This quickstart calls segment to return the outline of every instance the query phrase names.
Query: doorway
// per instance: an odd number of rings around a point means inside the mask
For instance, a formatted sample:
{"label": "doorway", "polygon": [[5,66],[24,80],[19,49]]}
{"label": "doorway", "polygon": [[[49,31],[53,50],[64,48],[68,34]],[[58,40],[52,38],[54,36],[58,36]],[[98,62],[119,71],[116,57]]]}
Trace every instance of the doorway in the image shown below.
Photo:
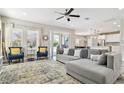
{"label": "doorway", "polygon": [[49,40],[53,42],[50,44],[51,46],[50,50],[51,48],[50,54],[52,59],[55,60],[56,60],[57,50],[57,48],[68,48],[70,44],[70,34],[68,33],[59,33],[61,32],[56,33],[58,32],[54,32],[50,34],[51,40]]}
{"label": "doorway", "polygon": [[56,60],[57,48],[58,47],[60,46],[61,42],[60,43],[61,39],[60,41],[61,37],[59,33],[53,33],[52,36],[52,59],[55,60]]}

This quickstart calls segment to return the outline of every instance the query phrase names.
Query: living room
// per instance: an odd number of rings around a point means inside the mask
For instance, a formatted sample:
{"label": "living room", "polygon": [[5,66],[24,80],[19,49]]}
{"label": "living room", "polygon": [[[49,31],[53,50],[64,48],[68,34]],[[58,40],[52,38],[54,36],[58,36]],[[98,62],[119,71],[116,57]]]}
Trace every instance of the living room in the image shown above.
{"label": "living room", "polygon": [[[85,83],[117,83],[122,84],[124,80],[124,70],[123,66],[124,56],[123,52],[124,48],[123,42],[124,30],[123,23],[124,25],[124,20],[120,19],[120,13],[124,9],[112,8],[105,8],[107,9],[101,8],[36,8],[38,9],[32,8],[31,9],[25,8],[1,8],[0,11],[0,39],[0,50],[0,59],[2,70],[7,69],[3,74],[11,73],[10,80],[6,80],[10,74],[3,79],[1,72],[1,76],[0,83],[19,83],[17,84],[24,83],[31,83],[29,84],[37,83],[37,84],[41,83],[43,84],[48,83],[52,84],[69,83],[74,84],[72,83],[78,84]],[[96,50],[94,55],[92,55],[92,61],[98,59],[98,57],[101,57],[103,50],[106,51],[102,54],[106,54],[110,57],[114,57],[111,59],[117,61],[118,65],[119,72],[113,73],[110,68],[105,75],[102,71],[105,71],[109,68],[97,68],[100,69],[105,69],[100,72],[96,72],[96,76],[100,78],[98,82],[95,78],[90,82],[77,76],[70,72],[70,68],[73,70],[75,64],[69,64],[75,60],[83,63],[80,64],[91,66],[81,60],[88,58],[89,53],[89,49]],[[30,75],[25,78],[19,78],[24,76],[23,75],[19,77],[19,73],[25,73],[23,72],[12,72],[17,69],[21,69],[23,68],[27,68],[23,71],[28,71],[24,74],[30,73]],[[16,55],[15,50],[17,53],[18,47],[23,54],[20,59],[11,56]],[[36,73],[39,69],[43,72],[44,70],[49,72],[42,73],[44,76],[38,76],[40,73]],[[90,70],[95,71],[90,73],[91,77],[93,73],[95,73],[96,66]],[[39,52],[44,51],[47,53],[43,55],[43,59]],[[10,55],[12,51],[11,48],[16,48],[12,55]],[[17,75],[18,77],[15,77],[15,81],[11,80],[14,75]],[[112,75],[117,78],[112,79],[108,74]],[[113,54],[108,55],[107,53],[115,53],[115,57]],[[56,76],[56,73],[59,73],[59,77]],[[100,80],[103,78],[108,78],[104,80]],[[45,69],[41,70],[40,66]],[[66,65],[68,69],[64,69]],[[69,69],[69,73],[65,71]],[[99,75],[99,73],[103,75],[103,77]],[[116,55],[119,56],[116,59]],[[80,69],[76,70],[80,72]],[[87,75],[84,77],[87,77],[90,79]],[[87,71],[83,74],[88,73]],[[33,68],[35,70],[30,70]],[[31,76],[29,81],[29,76]],[[72,68],[69,66],[72,65]],[[81,54],[82,52],[82,56],[80,56]],[[122,61],[122,65],[120,65]],[[83,69],[84,71],[87,69]],[[10,70],[11,72],[7,72]],[[67,62],[72,61],[69,63]],[[36,75],[36,77],[33,76]]]}

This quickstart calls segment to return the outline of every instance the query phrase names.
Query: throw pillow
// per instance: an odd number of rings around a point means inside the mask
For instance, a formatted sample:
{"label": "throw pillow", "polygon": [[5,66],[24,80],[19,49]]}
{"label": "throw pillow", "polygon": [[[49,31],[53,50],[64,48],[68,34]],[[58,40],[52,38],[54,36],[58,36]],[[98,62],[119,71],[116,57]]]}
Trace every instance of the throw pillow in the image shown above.
{"label": "throw pillow", "polygon": [[46,48],[40,48],[40,52],[43,53],[47,52],[46,51]]}
{"label": "throw pillow", "polygon": [[64,53],[63,54],[67,55],[69,50],[69,48],[64,48]]}
{"label": "throw pillow", "polygon": [[74,55],[75,56],[80,57],[80,55],[81,49],[77,49],[79,50],[75,50]]}
{"label": "throw pillow", "polygon": [[11,48],[11,55],[16,55],[20,54],[21,50],[20,52],[20,48]]}
{"label": "throw pillow", "polygon": [[107,55],[106,54],[102,54],[99,59],[98,62],[99,65],[107,65]]}
{"label": "throw pillow", "polygon": [[100,50],[96,49],[88,49],[88,56],[89,60],[91,56],[90,57],[91,54],[96,55],[100,55]]}
{"label": "throw pillow", "polygon": [[94,61],[98,61],[100,59],[101,55],[95,55],[91,54],[90,57],[91,60]]}

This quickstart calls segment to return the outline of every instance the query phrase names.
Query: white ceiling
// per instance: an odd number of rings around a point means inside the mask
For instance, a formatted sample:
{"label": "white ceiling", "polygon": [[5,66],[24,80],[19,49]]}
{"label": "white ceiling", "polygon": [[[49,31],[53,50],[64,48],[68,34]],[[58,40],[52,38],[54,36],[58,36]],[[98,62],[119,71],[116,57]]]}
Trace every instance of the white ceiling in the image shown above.
{"label": "white ceiling", "polygon": [[[80,18],[71,18],[71,21],[69,22],[66,21],[66,18],[61,19],[59,20],[55,20],[62,15],[55,13],[55,11],[61,12],[65,12],[65,9],[63,8],[0,8],[0,15],[1,15],[18,19],[30,21],[45,24],[47,24],[59,26],[71,28],[75,29],[77,33],[81,34],[82,32],[85,33],[85,32],[87,33],[95,29],[99,30],[100,31],[112,31],[119,30],[118,24],[119,25],[120,25],[119,20],[119,16],[120,10],[116,8],[75,8],[75,10],[70,14],[79,14],[80,16]],[[88,17],[91,19],[89,20],[84,20],[84,18],[86,18]],[[116,24],[113,24],[113,22],[116,22]]]}

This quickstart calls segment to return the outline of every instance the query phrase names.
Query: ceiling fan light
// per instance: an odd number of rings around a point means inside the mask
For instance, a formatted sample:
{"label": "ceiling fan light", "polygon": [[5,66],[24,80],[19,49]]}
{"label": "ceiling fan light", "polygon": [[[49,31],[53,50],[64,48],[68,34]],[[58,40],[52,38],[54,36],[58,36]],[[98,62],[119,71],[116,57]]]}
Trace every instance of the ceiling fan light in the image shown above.
{"label": "ceiling fan light", "polygon": [[70,18],[67,18],[67,21],[70,21]]}
{"label": "ceiling fan light", "polygon": [[83,19],[88,20],[91,18],[87,17]]}

